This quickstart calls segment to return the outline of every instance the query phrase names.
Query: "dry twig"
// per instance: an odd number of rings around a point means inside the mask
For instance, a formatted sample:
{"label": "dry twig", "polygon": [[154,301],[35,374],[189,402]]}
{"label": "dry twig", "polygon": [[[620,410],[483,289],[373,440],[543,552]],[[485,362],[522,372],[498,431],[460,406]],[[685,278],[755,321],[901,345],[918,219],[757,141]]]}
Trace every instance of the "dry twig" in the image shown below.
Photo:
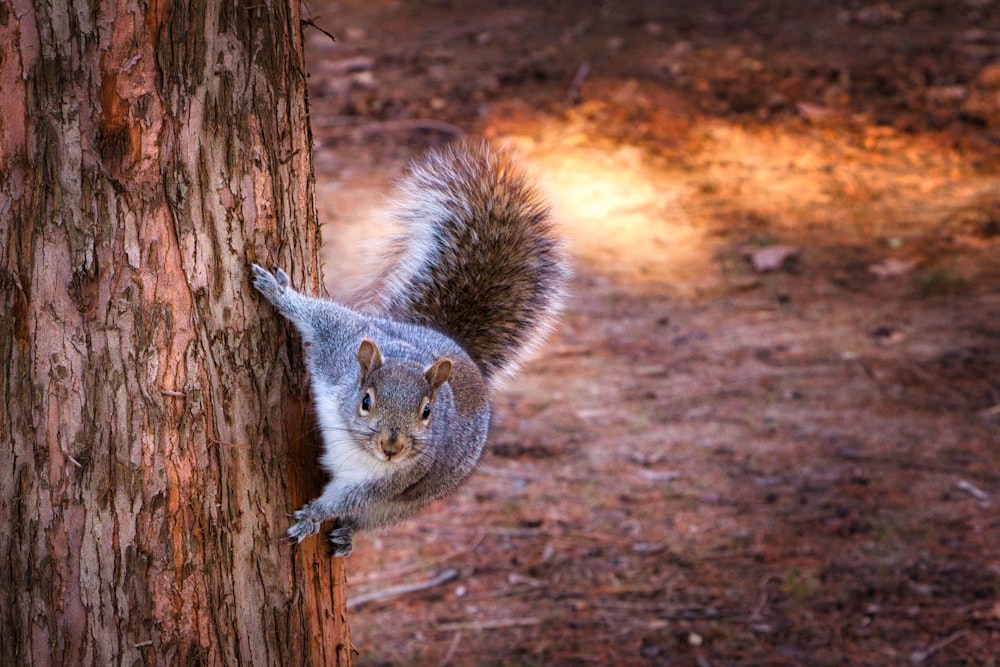
{"label": "dry twig", "polygon": [[456,623],[448,623],[438,626],[438,629],[445,631],[455,631],[468,630],[479,631],[491,629],[498,629],[511,627],[528,626],[541,624],[542,619],[533,617],[527,617],[518,619],[497,619],[482,621],[472,621]]}
{"label": "dry twig", "polygon": [[922,651],[914,651],[910,656],[911,665],[918,666],[922,664],[935,653],[965,636],[969,631],[965,629],[961,629],[942,639],[932,644]]}
{"label": "dry twig", "polygon": [[590,71],[591,67],[590,63],[584,62],[579,66],[567,91],[566,99],[568,104],[577,104],[580,100],[580,93],[582,86]]}
{"label": "dry twig", "polygon": [[450,644],[445,654],[437,665],[440,667],[444,667],[450,663],[457,649],[462,636],[461,631],[457,631]]}
{"label": "dry twig", "polygon": [[352,610],[373,602],[380,602],[404,595],[428,589],[450,581],[458,576],[458,570],[450,568],[429,579],[391,587],[363,594],[348,600],[347,609]]}

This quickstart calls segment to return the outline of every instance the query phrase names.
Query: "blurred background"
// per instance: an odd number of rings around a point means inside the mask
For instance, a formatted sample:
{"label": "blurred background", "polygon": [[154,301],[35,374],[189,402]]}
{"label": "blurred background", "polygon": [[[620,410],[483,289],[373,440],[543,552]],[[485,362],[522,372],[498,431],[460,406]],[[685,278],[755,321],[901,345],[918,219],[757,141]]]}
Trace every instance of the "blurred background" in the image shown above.
{"label": "blurred background", "polygon": [[998,665],[1000,652],[1000,4],[992,0],[604,2],[313,2],[303,11],[317,27],[306,29],[319,215],[325,226],[325,275],[330,293],[344,298],[362,286],[367,264],[358,258],[380,232],[380,214],[409,158],[466,134],[515,146],[546,192],[576,262],[575,291],[561,326],[541,353],[496,400],[491,444],[480,471],[457,496],[394,529],[361,538],[347,563],[352,634],[360,665]]}

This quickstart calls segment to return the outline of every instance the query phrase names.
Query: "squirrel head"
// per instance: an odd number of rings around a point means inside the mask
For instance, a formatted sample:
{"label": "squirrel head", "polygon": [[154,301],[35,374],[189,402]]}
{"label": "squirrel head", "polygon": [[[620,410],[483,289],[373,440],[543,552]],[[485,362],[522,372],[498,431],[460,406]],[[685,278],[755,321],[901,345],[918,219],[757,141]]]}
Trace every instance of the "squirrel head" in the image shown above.
{"label": "squirrel head", "polygon": [[434,402],[438,390],[450,377],[453,362],[445,356],[437,359],[425,369],[412,362],[394,360],[384,361],[377,344],[369,339],[363,339],[359,347],[357,358],[360,368],[354,418],[364,424],[360,430],[366,438],[365,446],[371,455],[384,462],[403,460],[419,454],[423,443],[429,440]]}

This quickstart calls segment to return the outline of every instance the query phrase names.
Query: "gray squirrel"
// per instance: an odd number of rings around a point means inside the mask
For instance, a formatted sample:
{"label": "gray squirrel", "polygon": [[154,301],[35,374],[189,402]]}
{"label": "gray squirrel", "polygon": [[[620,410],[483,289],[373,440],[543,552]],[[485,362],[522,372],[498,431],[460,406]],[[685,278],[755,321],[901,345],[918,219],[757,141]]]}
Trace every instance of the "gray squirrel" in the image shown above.
{"label": "gray squirrel", "polygon": [[483,453],[490,419],[490,392],[513,374],[525,358],[540,347],[561,310],[571,273],[563,247],[551,228],[547,206],[508,151],[495,149],[485,142],[465,141],[431,152],[412,166],[402,181],[395,216],[404,229],[389,245],[386,267],[368,289],[372,305],[357,311],[331,300],[306,296],[291,289],[286,272],[251,264],[253,286],[295,326],[301,336],[323,448],[319,463],[332,476],[320,496],[296,511],[286,537],[296,543],[319,531],[322,521],[335,521],[328,535],[331,555],[342,557],[352,552],[352,532],[386,526],[408,517],[428,503],[452,492],[469,477]]}

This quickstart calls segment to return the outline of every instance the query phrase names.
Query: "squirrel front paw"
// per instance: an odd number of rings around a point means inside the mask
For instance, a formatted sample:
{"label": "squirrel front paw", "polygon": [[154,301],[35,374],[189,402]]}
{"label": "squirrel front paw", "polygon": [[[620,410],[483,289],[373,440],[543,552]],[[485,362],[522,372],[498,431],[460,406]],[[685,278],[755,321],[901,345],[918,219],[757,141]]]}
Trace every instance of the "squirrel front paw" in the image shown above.
{"label": "squirrel front paw", "polygon": [[275,267],[273,274],[257,264],[251,264],[252,280],[254,287],[266,297],[272,304],[276,304],[290,284],[289,277],[282,269]]}
{"label": "squirrel front paw", "polygon": [[309,512],[304,509],[296,511],[292,516],[298,521],[290,527],[286,533],[286,539],[298,543],[310,535],[319,532],[320,528],[321,522],[314,519]]}

